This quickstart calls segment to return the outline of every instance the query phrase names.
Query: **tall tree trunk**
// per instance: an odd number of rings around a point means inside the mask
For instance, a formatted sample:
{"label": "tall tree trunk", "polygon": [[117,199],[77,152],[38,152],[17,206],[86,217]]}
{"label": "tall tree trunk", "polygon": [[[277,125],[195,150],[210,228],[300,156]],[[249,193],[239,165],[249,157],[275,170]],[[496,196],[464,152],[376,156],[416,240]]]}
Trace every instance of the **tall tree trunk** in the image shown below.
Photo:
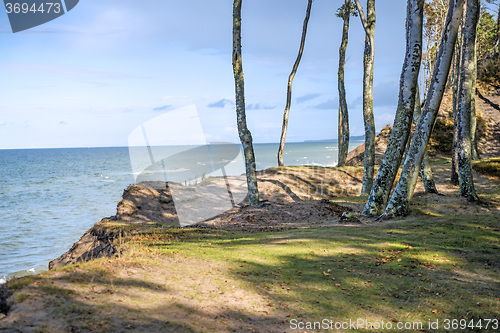
{"label": "tall tree trunk", "polygon": [[400,178],[384,213],[380,218],[384,218],[394,215],[404,215],[408,213],[409,209],[409,202],[413,195],[415,186],[419,171],[436,118],[443,95],[450,68],[457,36],[458,29],[463,11],[463,4],[464,0],[450,0],[449,9],[433,74],[420,119],[416,126],[415,133],[404,163]]}
{"label": "tall tree trunk", "polygon": [[472,71],[472,86],[474,87],[473,96],[473,100],[471,106],[471,156],[472,160],[476,160],[480,159],[480,156],[477,143],[476,131],[477,129],[477,120],[476,113],[475,96],[476,92],[475,91],[476,87],[477,75],[477,42],[474,45],[474,61],[472,65],[473,66]]}
{"label": "tall tree trunk", "polygon": [[455,48],[456,50],[454,58],[453,79],[454,83],[453,88],[453,125],[454,123],[453,132],[452,150],[451,167],[451,171],[450,182],[454,185],[458,185],[459,181],[458,176],[458,155],[457,151],[458,141],[458,90],[460,78],[461,58],[461,39],[460,37]]}
{"label": "tall tree trunk", "polygon": [[339,48],[339,58],[338,79],[339,101],[338,133],[338,166],[345,166],[349,148],[349,136],[350,138],[349,130],[348,109],[347,104],[344,80],[345,62],[345,56],[348,43],[348,37],[350,13],[350,0],[345,0],[343,23],[343,29],[341,45]]}
{"label": "tall tree trunk", "polygon": [[233,70],[235,81],[235,95],[238,131],[241,143],[244,151],[246,168],[246,173],[249,201],[250,205],[259,205],[259,195],[257,183],[255,159],[251,134],[247,127],[245,108],[244,85],[244,80],[242,64],[241,39],[241,10],[242,0],[234,0],[233,7],[233,47],[232,58]]}
{"label": "tall tree trunk", "polygon": [[[439,194],[437,190],[433,176],[432,167],[431,169],[428,151],[426,149],[423,159],[420,170],[420,174],[423,182],[425,191],[428,193]],[[421,115],[421,105],[419,88],[417,83],[417,86],[415,100],[415,106],[413,118],[415,123],[417,123]]]}
{"label": "tall tree trunk", "polygon": [[364,67],[363,82],[363,113],[365,132],[364,170],[363,180],[361,192],[361,195],[369,195],[373,184],[374,172],[375,150],[375,127],[373,111],[373,72],[375,47],[374,42],[375,20],[375,0],[367,0],[366,20],[365,18],[362,7],[358,0],[355,0],[356,4],[363,27],[365,31],[365,43],[363,63]]}
{"label": "tall tree trunk", "polygon": [[476,69],[476,62],[477,62],[475,49],[476,37],[476,28],[479,16],[479,0],[467,0],[467,6],[465,26],[463,35],[464,39],[462,46],[462,57],[461,75],[459,91],[458,118],[458,159],[459,179],[460,193],[470,201],[475,201],[479,200],[474,187],[471,163],[471,140],[472,136],[471,125],[471,118],[474,108],[476,87],[475,86],[474,73]]}
{"label": "tall tree trunk", "polygon": [[308,23],[313,0],[308,0],[308,5],[306,11],[306,15],[304,20],[301,40],[298,54],[288,79],[287,94],[286,106],[285,107],[283,119],[282,129],[279,148],[278,153],[278,166],[284,166],[283,154],[285,145],[285,141],[287,132],[288,120],[291,103],[292,87],[293,80],[299,65],[302,56],[305,43],[306,36]]}
{"label": "tall tree trunk", "polygon": [[417,92],[418,82],[418,76],[420,67],[422,51],[422,32],[423,10],[424,0],[408,0],[407,8],[406,39],[406,53],[400,79],[399,98],[393,127],[386,150],[368,199],[366,204],[362,213],[368,216],[373,216],[380,213],[385,207],[402,159],[410,133],[415,105],[415,97]]}

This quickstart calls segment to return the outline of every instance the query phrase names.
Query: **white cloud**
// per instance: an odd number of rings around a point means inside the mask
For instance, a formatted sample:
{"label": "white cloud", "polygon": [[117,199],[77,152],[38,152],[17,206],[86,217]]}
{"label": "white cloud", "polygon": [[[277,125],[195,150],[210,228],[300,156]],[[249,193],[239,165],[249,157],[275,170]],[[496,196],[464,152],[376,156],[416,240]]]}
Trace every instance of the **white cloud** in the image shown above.
{"label": "white cloud", "polygon": [[378,113],[376,108],[375,113],[375,122],[377,129],[381,129],[382,128],[386,125],[388,124],[392,126],[394,119],[394,113],[386,112],[379,114]]}
{"label": "white cloud", "polygon": [[250,104],[246,106],[246,109],[249,110],[268,110],[276,108],[274,107],[276,106],[264,105],[260,103],[253,103],[255,104]]}
{"label": "white cloud", "polygon": [[163,105],[165,106],[157,107],[153,108],[153,111],[166,111],[174,109],[172,105]]}
{"label": "white cloud", "polygon": [[316,93],[310,93],[303,95],[296,98],[295,100],[297,104],[305,102],[316,98],[320,96],[322,94]]}
{"label": "white cloud", "polygon": [[316,109],[327,110],[335,109],[338,108],[338,103],[336,97],[335,99],[331,99],[321,103],[315,106]]}
{"label": "white cloud", "polygon": [[211,108],[223,108],[227,105],[234,105],[234,102],[230,100],[226,99],[222,99],[215,102],[208,104],[207,106]]}

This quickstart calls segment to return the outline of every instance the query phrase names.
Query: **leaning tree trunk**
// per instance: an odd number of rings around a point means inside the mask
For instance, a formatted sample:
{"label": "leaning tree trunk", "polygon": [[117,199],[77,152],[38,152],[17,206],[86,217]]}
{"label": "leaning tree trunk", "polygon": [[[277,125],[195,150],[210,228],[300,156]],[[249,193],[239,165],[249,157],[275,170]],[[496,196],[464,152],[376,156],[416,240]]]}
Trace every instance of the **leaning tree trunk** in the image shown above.
{"label": "leaning tree trunk", "polygon": [[[425,191],[428,193],[439,194],[437,190],[433,176],[432,167],[431,169],[428,151],[426,149],[423,159],[420,170],[420,174],[423,182]],[[415,123],[417,123],[421,115],[421,106],[419,89],[417,84],[415,101],[415,105],[414,114],[413,118]]]}
{"label": "leaning tree trunk", "polygon": [[380,213],[385,207],[402,159],[410,133],[415,105],[415,97],[417,92],[418,80],[422,51],[422,32],[423,10],[424,0],[408,0],[407,10],[406,37],[406,53],[400,79],[399,99],[393,127],[387,147],[381,164],[366,204],[362,213],[368,216],[373,216]]}
{"label": "leaning tree trunk", "polygon": [[313,0],[308,0],[308,5],[306,11],[306,15],[304,20],[301,41],[298,54],[288,79],[287,94],[286,106],[285,107],[283,119],[282,129],[279,148],[278,153],[278,165],[283,166],[284,164],[283,155],[287,130],[289,113],[291,104],[292,86],[293,80],[299,65],[302,56],[305,43],[306,36],[308,23]]}
{"label": "leaning tree trunk", "polygon": [[368,195],[373,185],[375,153],[375,127],[373,111],[373,72],[375,47],[374,42],[375,20],[375,0],[367,0],[367,5],[366,20],[361,6],[359,0],[355,0],[356,4],[363,27],[365,31],[365,44],[363,62],[364,67],[363,82],[363,113],[365,132],[364,170],[363,180],[361,192],[361,195]]}
{"label": "leaning tree trunk", "polygon": [[413,194],[419,171],[436,118],[444,92],[446,83],[450,68],[457,36],[458,29],[463,10],[463,4],[464,0],[451,0],[449,4],[449,9],[433,74],[420,119],[416,126],[415,133],[404,163],[400,178],[384,213],[380,218],[389,217],[393,215],[406,215],[409,211],[409,202]]}
{"label": "leaning tree trunk", "polygon": [[233,7],[233,52],[232,56],[233,70],[235,81],[235,93],[236,107],[238,131],[241,143],[244,151],[246,168],[246,173],[249,201],[250,205],[258,205],[259,201],[259,195],[257,183],[255,159],[251,134],[247,127],[245,109],[244,84],[244,79],[242,65],[241,40],[241,8],[242,0],[234,0]]}
{"label": "leaning tree trunk", "polygon": [[338,79],[339,101],[338,133],[338,166],[345,166],[349,148],[349,136],[350,138],[349,130],[348,109],[347,104],[344,80],[345,64],[345,56],[348,43],[348,37],[350,14],[350,0],[345,0],[343,23],[343,29],[341,45],[339,48],[339,58]]}
{"label": "leaning tree trunk", "polygon": [[458,119],[458,159],[459,179],[460,193],[470,201],[475,201],[479,200],[474,187],[471,163],[471,140],[472,136],[471,125],[471,117],[474,109],[475,97],[475,84],[474,73],[476,69],[475,63],[477,62],[475,49],[476,37],[476,28],[479,16],[479,0],[467,0],[467,7],[465,25],[463,34],[464,38],[462,46],[462,63],[460,84],[459,88]]}

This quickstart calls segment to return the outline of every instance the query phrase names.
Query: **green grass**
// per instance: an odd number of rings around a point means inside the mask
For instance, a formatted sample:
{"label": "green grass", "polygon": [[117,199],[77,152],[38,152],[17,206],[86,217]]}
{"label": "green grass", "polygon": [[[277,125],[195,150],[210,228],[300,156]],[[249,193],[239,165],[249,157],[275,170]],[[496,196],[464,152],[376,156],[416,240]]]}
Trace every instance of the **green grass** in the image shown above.
{"label": "green grass", "polygon": [[[35,276],[9,281],[8,287],[15,290],[15,301],[20,303],[42,297],[45,311],[63,327],[102,332],[132,327],[149,331],[175,330],[180,332],[211,331],[206,325],[223,319],[228,331],[241,331],[240,323],[248,324],[244,331],[249,331],[255,321],[266,320],[273,324],[262,331],[285,330],[293,318],[299,321],[318,321],[324,318],[337,321],[364,318],[370,321],[417,322],[427,324],[429,320],[500,318],[499,282],[500,226],[496,215],[476,215],[422,216],[403,221],[353,227],[343,226],[294,230],[276,233],[250,233],[192,229],[166,229],[149,227],[138,234],[124,237],[123,253],[118,259],[103,258]],[[210,298],[224,306],[224,296],[237,289],[265,300],[264,310],[256,298],[254,307],[260,314],[254,314],[236,309],[217,317],[198,309]],[[204,290],[202,280],[217,292]],[[52,320],[46,322],[48,332],[53,327]],[[199,320],[193,320],[192,314],[200,313]],[[357,330],[364,333],[372,330]]]}
{"label": "green grass", "polygon": [[482,159],[477,161],[473,161],[473,169],[479,172],[487,175],[496,177],[500,179],[500,157],[496,157],[494,158],[490,158]]}
{"label": "green grass", "polygon": [[498,263],[500,231],[496,217],[453,216],[448,219],[390,223],[380,226],[344,227],[290,231],[283,233],[248,234],[225,232],[209,232],[197,230],[174,230],[153,232],[136,236],[131,240],[146,251],[157,255],[193,257],[206,261],[227,262],[228,271],[234,278],[243,282],[246,288],[268,295],[271,303],[286,308],[290,318],[319,319],[329,316],[339,319],[359,318],[427,321],[429,319],[498,317],[500,306],[498,296],[499,268]]}
{"label": "green grass", "polygon": [[17,293],[15,296],[15,302],[19,303],[22,302],[28,298],[29,296],[23,293]]}
{"label": "green grass", "polygon": [[27,276],[16,279],[11,280],[13,281],[9,281],[9,289],[14,290],[18,290],[23,288],[29,285],[34,282],[35,278],[32,276]]}

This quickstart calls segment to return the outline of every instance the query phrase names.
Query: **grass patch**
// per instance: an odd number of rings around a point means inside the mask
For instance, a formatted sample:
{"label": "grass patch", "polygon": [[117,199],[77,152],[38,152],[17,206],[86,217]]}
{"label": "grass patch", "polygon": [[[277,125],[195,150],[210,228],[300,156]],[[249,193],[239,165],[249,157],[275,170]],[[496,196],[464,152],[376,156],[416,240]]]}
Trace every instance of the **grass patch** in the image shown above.
{"label": "grass patch", "polygon": [[24,288],[24,287],[29,285],[34,282],[35,278],[32,276],[27,276],[15,279],[14,279],[8,282],[8,288],[12,290],[18,290]]}
{"label": "grass patch", "polygon": [[67,330],[114,331],[118,330],[196,332],[223,331],[284,331],[290,328],[290,320],[305,321],[319,321],[324,318],[336,321],[363,319],[370,321],[420,322],[426,325],[429,320],[496,318],[500,317],[499,281],[500,227],[496,215],[448,215],[443,217],[415,217],[406,221],[353,227],[343,226],[292,230],[278,233],[247,233],[188,228],[184,229],[151,229],[123,238],[125,250],[118,258],[103,258],[45,273],[35,280],[31,277],[9,281],[9,287],[16,290],[15,301],[20,302],[29,297],[31,303],[42,305],[47,314],[47,331],[53,325]]}
{"label": "grass patch", "polygon": [[29,297],[27,294],[21,293],[17,293],[15,296],[15,302],[19,303],[24,301],[25,300]]}
{"label": "grass patch", "polygon": [[226,262],[228,275],[256,293],[268,295],[271,304],[270,308],[279,307],[291,318],[307,319],[322,318],[328,314],[339,319],[346,318],[393,319],[401,321],[408,319],[426,321],[430,318],[484,318],[488,316],[498,316],[500,303],[494,296],[499,277],[497,257],[500,249],[498,223],[495,217],[455,216],[448,219],[392,223],[383,226],[339,227],[324,229],[296,230],[283,233],[246,234],[229,232],[201,233],[197,230],[163,231],[139,235],[130,239],[145,252],[177,258],[182,257],[200,258],[204,261]]}
{"label": "grass patch", "polygon": [[491,176],[493,176],[500,179],[500,157],[496,157],[494,158],[490,158],[482,159],[477,161],[473,161],[473,169],[478,172]]}

